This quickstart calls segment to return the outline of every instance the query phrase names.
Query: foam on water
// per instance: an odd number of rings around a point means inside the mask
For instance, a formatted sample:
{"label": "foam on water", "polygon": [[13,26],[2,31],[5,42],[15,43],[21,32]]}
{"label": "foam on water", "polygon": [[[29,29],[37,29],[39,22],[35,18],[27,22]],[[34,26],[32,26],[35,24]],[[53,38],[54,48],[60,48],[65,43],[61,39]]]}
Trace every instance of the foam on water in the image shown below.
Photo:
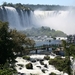
{"label": "foam on water", "polygon": [[[15,64],[16,65],[16,68],[18,72],[20,72],[20,73],[25,73],[26,75],[30,75],[30,72],[31,74],[37,74],[37,75],[49,75],[52,72],[56,73],[56,74],[60,74],[60,75],[68,75],[65,73],[63,74],[63,72],[58,71],[54,66],[51,65],[50,66],[47,60],[42,61],[44,62],[44,64],[47,64],[48,67],[46,68],[46,67],[44,67],[45,66],[40,64],[40,62],[39,61],[33,62],[33,63],[31,61],[28,61],[21,58],[21,57],[18,57],[16,59],[18,62]],[[30,57],[31,59],[34,58],[34,59],[43,59],[45,55],[30,55]],[[25,65],[30,62],[33,64],[33,69],[26,69]],[[21,64],[24,65],[24,67],[22,67],[22,69],[20,69],[20,66],[17,65],[17,64]],[[55,56],[52,56],[50,55],[50,58],[52,58],[53,59]],[[44,73],[41,71],[43,69],[45,70],[45,73]],[[39,66],[38,68],[37,66]],[[41,68],[40,68],[41,67]]]}

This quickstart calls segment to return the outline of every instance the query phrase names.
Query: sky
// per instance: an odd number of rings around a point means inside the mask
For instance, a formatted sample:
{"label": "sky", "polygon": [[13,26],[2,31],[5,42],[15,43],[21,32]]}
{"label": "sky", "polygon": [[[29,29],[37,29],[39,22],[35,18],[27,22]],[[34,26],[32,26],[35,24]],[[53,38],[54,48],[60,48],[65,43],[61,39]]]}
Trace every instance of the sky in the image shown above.
{"label": "sky", "polygon": [[4,4],[2,3],[4,2],[16,4],[16,3],[29,4],[38,4],[51,5],[58,5],[71,6],[75,6],[75,0],[0,0],[0,5]]}

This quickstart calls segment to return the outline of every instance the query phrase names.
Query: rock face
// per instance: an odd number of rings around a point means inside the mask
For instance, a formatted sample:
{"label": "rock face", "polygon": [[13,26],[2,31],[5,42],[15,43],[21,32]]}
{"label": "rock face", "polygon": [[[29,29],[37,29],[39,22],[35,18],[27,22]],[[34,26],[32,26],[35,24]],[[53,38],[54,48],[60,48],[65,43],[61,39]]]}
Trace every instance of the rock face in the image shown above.
{"label": "rock face", "polygon": [[32,63],[28,63],[27,65],[26,63],[26,68],[29,69],[33,69],[33,67]]}

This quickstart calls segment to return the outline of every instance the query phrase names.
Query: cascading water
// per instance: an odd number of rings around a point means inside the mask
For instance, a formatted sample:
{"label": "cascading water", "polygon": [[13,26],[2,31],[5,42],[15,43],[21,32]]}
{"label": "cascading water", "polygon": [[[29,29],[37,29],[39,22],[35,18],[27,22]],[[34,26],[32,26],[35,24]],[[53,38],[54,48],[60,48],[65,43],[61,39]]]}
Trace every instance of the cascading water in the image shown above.
{"label": "cascading water", "polygon": [[22,30],[28,28],[34,27],[35,25],[35,27],[38,26],[48,26],[54,29],[63,31],[64,32],[68,34],[74,34],[75,32],[75,28],[74,27],[75,23],[74,18],[75,20],[75,14],[74,13],[75,11],[73,10],[59,11],[41,11],[35,10],[37,11],[26,10],[22,10],[16,9],[12,7],[0,7],[0,20],[4,21],[8,21],[9,22],[9,26],[12,28],[21,29]]}
{"label": "cascading water", "polygon": [[32,24],[30,16],[31,16],[32,12],[33,11],[28,10],[28,11],[16,9],[12,7],[10,7],[4,6],[6,7],[1,7],[0,10],[0,19],[1,21],[5,21],[9,22],[9,24],[10,28],[14,28],[22,30],[28,27],[28,28],[33,26],[32,25]]}
{"label": "cascading water", "polygon": [[20,27],[21,23],[20,25],[20,20],[19,15],[16,10],[16,9],[9,7],[5,7],[7,14],[9,25],[13,26],[13,27],[17,26],[15,27]]}
{"label": "cascading water", "polygon": [[[48,60],[44,60],[44,57],[45,55],[30,55],[30,61],[28,61],[20,57],[17,57],[16,60],[17,62],[15,63],[16,66],[15,67],[18,73],[22,73],[26,75],[50,75],[51,72],[55,73],[56,75],[68,75],[67,73],[60,72],[59,70],[57,70],[53,65],[49,65]],[[25,65],[29,63],[32,63],[33,66],[33,69],[27,69]],[[45,67],[44,65],[42,65],[40,63],[41,60],[43,60],[43,63],[47,65],[47,67]],[[56,56],[49,55],[49,56],[51,59],[54,59]],[[20,67],[18,64],[23,65],[23,67]],[[45,71],[45,73],[42,72],[43,69]],[[31,62],[31,61],[34,61],[34,62]],[[35,61],[34,60],[35,60]],[[21,75],[21,74],[20,74]]]}

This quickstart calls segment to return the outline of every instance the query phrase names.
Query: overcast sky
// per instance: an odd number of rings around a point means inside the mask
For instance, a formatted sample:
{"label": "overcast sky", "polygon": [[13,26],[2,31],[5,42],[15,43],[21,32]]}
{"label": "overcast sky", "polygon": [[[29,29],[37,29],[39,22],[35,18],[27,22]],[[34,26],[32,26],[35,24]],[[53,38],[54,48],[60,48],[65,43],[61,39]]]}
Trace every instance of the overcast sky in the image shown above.
{"label": "overcast sky", "polygon": [[29,4],[43,4],[46,5],[44,4],[53,5],[58,5],[71,6],[75,6],[75,0],[0,0],[0,5],[4,3],[3,2],[11,3],[15,4],[16,3]]}

